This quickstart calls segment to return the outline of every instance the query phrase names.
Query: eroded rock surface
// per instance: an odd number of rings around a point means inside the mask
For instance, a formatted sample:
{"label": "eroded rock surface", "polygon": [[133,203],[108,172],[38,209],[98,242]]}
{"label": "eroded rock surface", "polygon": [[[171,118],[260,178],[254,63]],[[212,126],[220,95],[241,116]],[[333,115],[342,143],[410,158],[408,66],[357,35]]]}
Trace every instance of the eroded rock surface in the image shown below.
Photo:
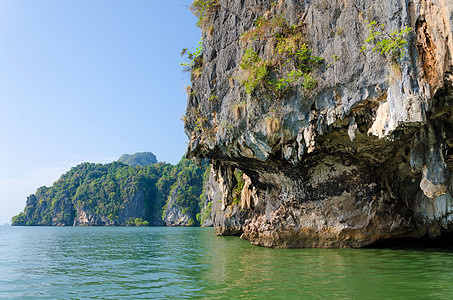
{"label": "eroded rock surface", "polygon": [[120,225],[125,226],[130,217],[137,218],[145,218],[145,212],[144,195],[143,191],[137,191],[133,196],[126,200],[124,205],[124,209],[119,216],[119,218],[114,220],[110,219],[106,216],[96,213],[90,209],[85,206],[80,207],[76,204],[75,207],[76,212],[73,225],[76,226],[116,226]]}
{"label": "eroded rock surface", "polygon": [[189,220],[191,220],[191,216],[189,215],[188,210],[184,208],[177,204],[177,200],[178,194],[180,187],[178,186],[173,189],[170,193],[166,206],[165,212],[163,218],[164,223],[165,222],[166,226],[189,226]]}
{"label": "eroded rock surface", "polygon": [[[445,0],[410,1],[406,0],[304,1],[280,0],[276,5],[268,1],[239,0],[221,1],[218,8],[209,14],[203,33],[204,58],[201,75],[195,74],[192,79],[192,91],[188,100],[185,127],[189,140],[187,155],[195,159],[210,158],[212,165],[211,177],[219,186],[218,190],[211,189],[212,209],[211,214],[216,233],[222,235],[239,234],[256,245],[281,248],[302,247],[361,247],[378,241],[409,237],[436,236],[453,231],[453,179],[451,173],[453,169],[453,119],[451,115],[453,108],[453,3]],[[306,42],[315,55],[325,58],[325,63],[313,73],[318,85],[309,93],[300,85],[276,104],[258,92],[248,94],[243,87],[239,65],[247,46],[239,41],[241,34],[253,27],[256,18],[282,14],[291,25],[304,23]],[[378,53],[359,51],[368,36],[365,20],[385,24],[387,32],[407,26],[414,28],[407,38],[404,55],[396,64]],[[243,171],[245,183],[238,202],[233,200],[239,183],[233,174],[235,169]],[[262,57],[275,41],[270,39],[254,45]]]}

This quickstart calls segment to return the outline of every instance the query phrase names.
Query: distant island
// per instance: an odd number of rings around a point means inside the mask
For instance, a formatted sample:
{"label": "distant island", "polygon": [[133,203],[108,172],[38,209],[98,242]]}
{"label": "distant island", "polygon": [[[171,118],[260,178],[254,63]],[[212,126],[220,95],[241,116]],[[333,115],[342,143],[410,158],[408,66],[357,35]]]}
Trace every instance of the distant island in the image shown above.
{"label": "distant island", "polygon": [[127,154],[123,154],[118,160],[118,161],[131,166],[146,166],[155,164],[158,162],[156,156],[151,152],[140,152],[132,155]]}
{"label": "distant island", "polygon": [[149,151],[130,155],[126,154],[121,156],[118,161],[106,164],[83,163],[73,168],[63,175],[50,187],[42,186],[33,194],[28,197],[24,211],[13,217],[12,226],[139,226],[156,225],[179,226],[192,226],[199,225],[198,217],[200,210],[200,198],[202,194],[203,182],[208,172],[208,162],[204,160],[200,166],[184,158],[176,165],[158,162],[155,155]]}

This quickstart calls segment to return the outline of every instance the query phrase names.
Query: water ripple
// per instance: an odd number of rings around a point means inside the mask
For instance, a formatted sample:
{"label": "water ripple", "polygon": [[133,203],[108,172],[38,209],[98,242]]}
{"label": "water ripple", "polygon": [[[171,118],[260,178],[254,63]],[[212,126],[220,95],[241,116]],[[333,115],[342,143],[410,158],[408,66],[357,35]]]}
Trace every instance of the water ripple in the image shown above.
{"label": "water ripple", "polygon": [[248,299],[282,299],[293,298],[316,299],[373,299],[380,298],[403,299],[453,299],[453,252],[449,249],[326,249],[277,250],[254,247],[247,242],[234,237],[215,237],[212,228],[175,228],[49,227],[0,227],[0,298],[13,299],[117,299],[121,298],[188,299],[198,298],[221,299],[229,298]]}

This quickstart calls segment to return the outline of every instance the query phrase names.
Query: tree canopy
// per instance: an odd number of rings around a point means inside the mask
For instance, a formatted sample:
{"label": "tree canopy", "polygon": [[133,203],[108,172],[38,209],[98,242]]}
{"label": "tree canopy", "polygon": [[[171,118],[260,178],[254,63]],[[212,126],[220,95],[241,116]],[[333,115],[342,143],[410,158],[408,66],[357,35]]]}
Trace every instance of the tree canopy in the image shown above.
{"label": "tree canopy", "polygon": [[[162,224],[162,214],[172,190],[179,186],[177,200],[177,204],[195,219],[195,215],[199,212],[199,200],[202,193],[203,175],[208,163],[204,162],[201,168],[189,160],[183,158],[176,166],[165,163],[157,163],[145,166],[130,166],[120,162],[114,162],[107,164],[83,163],[73,168],[63,175],[50,187],[40,187],[35,194],[29,196],[24,211],[12,218],[12,225],[74,225],[79,213],[90,217],[92,225],[125,225]],[[141,222],[135,222],[137,218]],[[131,218],[135,221],[130,223]]]}

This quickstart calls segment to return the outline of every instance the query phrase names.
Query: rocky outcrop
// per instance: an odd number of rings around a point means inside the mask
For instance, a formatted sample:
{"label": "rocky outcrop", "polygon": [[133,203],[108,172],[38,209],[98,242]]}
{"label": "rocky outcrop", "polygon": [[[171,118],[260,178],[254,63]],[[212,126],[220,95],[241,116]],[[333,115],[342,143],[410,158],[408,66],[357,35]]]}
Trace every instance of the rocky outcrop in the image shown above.
{"label": "rocky outcrop", "polygon": [[177,199],[180,191],[180,187],[176,186],[170,193],[167,202],[165,210],[164,208],[164,213],[163,220],[166,226],[186,226],[193,225],[194,220],[193,216],[189,216],[189,210],[177,204]]}
{"label": "rocky outcrop", "polygon": [[[26,205],[24,212],[13,218],[13,222],[12,225],[22,226],[31,225],[46,225],[63,226],[72,224],[75,216],[75,212],[74,208],[71,204],[71,200],[68,195],[63,193],[58,201],[53,202],[49,201],[48,188],[44,186],[38,189],[35,194],[33,194],[27,197]],[[34,220],[40,219],[39,223]]]}
{"label": "rocky outcrop", "polygon": [[156,156],[151,152],[138,152],[136,153],[131,155],[127,154],[123,154],[118,160],[118,161],[131,166],[146,166],[155,164],[158,162]]}
{"label": "rocky outcrop", "polygon": [[118,218],[109,218],[108,216],[94,212],[90,209],[84,206],[75,205],[76,215],[73,226],[125,226],[130,219],[131,218],[145,218],[145,199],[143,191],[137,191],[134,196],[129,198],[128,200],[124,201],[124,208],[120,213]]}
{"label": "rocky outcrop", "polygon": [[[212,202],[212,219],[218,235],[239,234],[256,245],[271,247],[360,247],[380,241],[400,238],[429,236],[433,238],[453,230],[453,183],[452,172],[453,120],[451,114],[453,107],[453,4],[444,0],[394,0],[376,1],[366,0],[344,1],[328,0],[305,2],[282,0],[277,3],[270,1],[223,1],[206,16],[203,33],[203,60],[202,73],[192,75],[192,90],[188,100],[185,127],[189,140],[187,155],[195,159],[209,158],[221,193],[219,202]],[[270,19],[281,14],[290,25],[303,26],[307,46],[326,61],[312,72],[317,84],[313,90],[304,89],[303,82],[297,82],[296,87],[282,98],[271,97],[258,88],[250,94],[245,91],[240,63],[247,48],[252,47],[262,59],[268,59],[277,39],[269,38],[254,41],[251,45],[240,41],[240,36],[255,26],[258,18]],[[369,34],[364,20],[375,21],[389,32],[409,26],[413,29],[409,35],[401,58],[391,60],[378,53],[360,50]],[[233,174],[236,168],[246,173],[239,206],[233,199],[237,181]]]}
{"label": "rocky outcrop", "polygon": [[[217,235],[242,235],[242,228],[247,216],[247,211],[243,209],[244,205],[236,201],[228,205],[224,202],[225,200],[224,193],[222,189],[226,185],[222,185],[223,179],[219,178],[222,174],[213,170],[215,169],[211,167],[209,176],[204,185],[204,199],[201,203],[202,208],[201,211],[201,227],[207,227],[214,226]],[[249,190],[245,185],[243,189],[243,193]],[[247,197],[241,197],[246,201]]]}
{"label": "rocky outcrop", "polygon": [[222,195],[219,185],[215,176],[215,172],[210,167],[209,172],[209,177],[205,181],[203,187],[203,193],[200,198],[201,202],[200,203],[201,210],[199,220],[201,227],[213,227],[213,220],[215,219],[215,215],[213,215],[213,212],[218,212],[222,211],[218,208]]}

